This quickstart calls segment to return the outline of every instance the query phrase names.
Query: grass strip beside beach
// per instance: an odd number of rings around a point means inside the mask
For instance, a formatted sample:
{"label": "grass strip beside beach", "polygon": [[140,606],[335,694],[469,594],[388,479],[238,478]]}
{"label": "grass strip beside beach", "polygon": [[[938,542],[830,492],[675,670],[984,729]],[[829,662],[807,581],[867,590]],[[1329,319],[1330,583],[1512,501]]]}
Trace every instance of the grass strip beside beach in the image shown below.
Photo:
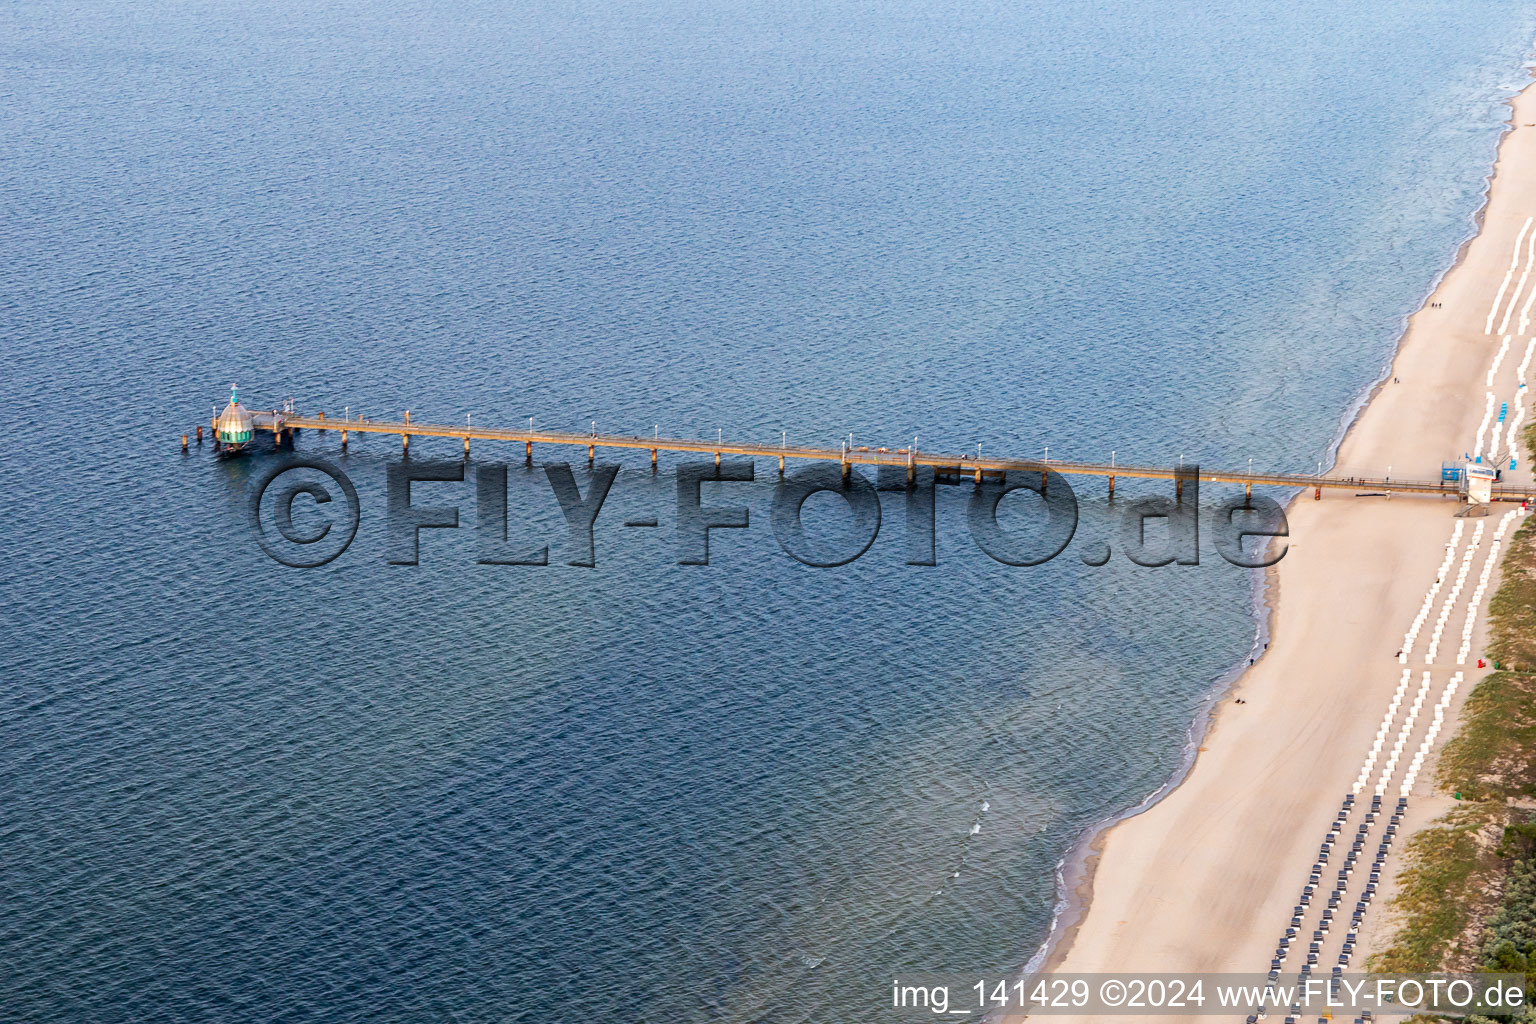
{"label": "grass strip beside beach", "polygon": [[[1370,958],[1368,968],[1382,972],[1429,972],[1447,970],[1507,969],[1536,955],[1536,943],[1523,940],[1529,922],[1536,921],[1536,886],[1523,881],[1536,873],[1536,826],[1532,800],[1536,795],[1536,524],[1533,516],[1513,535],[1503,562],[1500,586],[1490,603],[1490,630],[1487,655],[1499,668],[1481,681],[1467,698],[1456,735],[1446,745],[1437,763],[1437,784],[1462,804],[1408,841],[1392,907],[1401,917],[1393,944]],[[1528,448],[1536,438],[1536,429],[1525,434]]]}
{"label": "grass strip beside beach", "polygon": [[1503,806],[1473,803],[1457,809],[1412,837],[1405,847],[1405,866],[1398,876],[1399,890],[1391,905],[1403,918],[1392,946],[1370,958],[1369,969],[1380,972],[1427,973],[1447,969],[1447,965],[1474,965],[1481,960],[1474,924],[1492,912],[1496,899],[1493,888],[1505,870],[1496,854],[1498,834],[1503,830]]}

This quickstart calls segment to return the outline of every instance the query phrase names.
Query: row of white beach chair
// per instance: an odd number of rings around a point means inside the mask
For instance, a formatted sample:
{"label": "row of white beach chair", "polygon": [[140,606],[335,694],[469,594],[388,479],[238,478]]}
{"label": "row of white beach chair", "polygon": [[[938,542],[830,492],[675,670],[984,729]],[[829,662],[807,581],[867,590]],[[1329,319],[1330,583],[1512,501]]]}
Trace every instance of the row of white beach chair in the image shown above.
{"label": "row of white beach chair", "polygon": [[1515,507],[1503,515],[1495,529],[1488,554],[1481,569],[1478,582],[1468,602],[1457,659],[1457,665],[1465,665],[1472,645],[1472,634],[1475,628],[1478,610],[1493,573],[1498,565],[1502,537],[1521,511]]}
{"label": "row of white beach chair", "polygon": [[1526,382],[1526,375],[1536,349],[1536,338],[1532,338],[1528,343],[1524,356],[1516,371],[1516,389],[1511,404],[1513,408],[1508,420],[1508,430],[1504,448],[1512,452],[1517,450],[1518,431],[1526,415],[1526,401],[1530,392]]}
{"label": "row of white beach chair", "polygon": [[[1408,693],[1413,672],[1405,667],[1355,780],[1323,840],[1285,934],[1278,941],[1269,976],[1275,980],[1293,942],[1301,936],[1303,920],[1320,884],[1322,866],[1326,864],[1360,793],[1371,787],[1370,806],[1338,872],[1300,973],[1305,980],[1319,962],[1322,940],[1332,924],[1334,910],[1345,903],[1355,862],[1369,840],[1387,792],[1404,757],[1434,685],[1432,671],[1424,669],[1410,701]],[[1430,721],[1417,747],[1409,755],[1399,786],[1396,808],[1386,826],[1360,892],[1333,973],[1338,976],[1353,957],[1355,936],[1376,893],[1393,840],[1415,784],[1443,728],[1451,705],[1465,678],[1459,670],[1449,679],[1430,711]],[[1466,531],[1466,520],[1455,520],[1441,565],[1405,638],[1399,661],[1405,664],[1454,566],[1457,573],[1440,607],[1425,659],[1426,666],[1433,663],[1446,622],[1455,609],[1485,531],[1485,522],[1476,520],[1465,548],[1458,550]],[[1492,543],[1477,584],[1469,598],[1468,617],[1463,627],[1463,647],[1468,645],[1477,610],[1497,562],[1499,543],[1521,510],[1515,509],[1501,517],[1492,533]]]}
{"label": "row of white beach chair", "polygon": [[[1525,242],[1526,252],[1525,266],[1500,323],[1497,333],[1506,333],[1512,316],[1536,260],[1536,233],[1530,232],[1533,219],[1528,217],[1515,242],[1511,263],[1497,292],[1485,324],[1485,334],[1494,334],[1493,324],[1515,270],[1520,264],[1522,242]],[[1531,303],[1536,297],[1536,288],[1523,306],[1517,332],[1524,333],[1529,321]]]}
{"label": "row of white beach chair", "polygon": [[[1275,980],[1294,940],[1300,938],[1303,920],[1320,883],[1321,873],[1360,794],[1371,786],[1371,804],[1337,874],[1300,972],[1304,981],[1318,962],[1323,938],[1332,923],[1334,910],[1344,902],[1355,862],[1368,839],[1433,687],[1433,674],[1426,667],[1401,723],[1393,734],[1411,682],[1412,670],[1405,667],[1356,779],[1323,840],[1288,927],[1277,944],[1268,978]],[[1414,786],[1443,728],[1452,703],[1465,678],[1459,670],[1449,678],[1434,705],[1423,737],[1408,759],[1398,789],[1397,807],[1388,821],[1365,884],[1359,895],[1333,974],[1338,977],[1353,956],[1355,936],[1384,872],[1386,859]],[[1527,218],[1517,239],[1511,263],[1488,316],[1485,332],[1490,334],[1525,244],[1526,263],[1498,328],[1504,336],[1487,373],[1486,407],[1473,450],[1477,456],[1497,454],[1501,430],[1495,418],[1497,400],[1492,388],[1516,334],[1525,334],[1536,297],[1536,286],[1527,295],[1515,333],[1504,333],[1536,266],[1536,218]],[[1485,522],[1476,520],[1466,547],[1457,553],[1465,532],[1465,520],[1457,519],[1436,576],[1403,640],[1398,661],[1405,666],[1453,568],[1457,571],[1437,614],[1424,656],[1424,665],[1433,666],[1446,625],[1457,606],[1485,531]],[[1463,619],[1457,663],[1463,665],[1470,652],[1478,611],[1498,563],[1502,539],[1523,510],[1514,508],[1499,519]],[[1516,372],[1516,388],[1505,447],[1513,451],[1526,412],[1527,386],[1524,379],[1536,352],[1536,338],[1530,338]]]}
{"label": "row of white beach chair", "polygon": [[[1426,669],[1422,674],[1422,680],[1378,776],[1374,792],[1378,797],[1384,794],[1395,771],[1431,687],[1431,673]],[[1358,793],[1369,783],[1370,774],[1376,760],[1381,753],[1392,722],[1405,696],[1412,670],[1405,669],[1360,773],[1354,785],[1353,792]]]}
{"label": "row of white beach chair", "polygon": [[[1400,664],[1407,664],[1409,654],[1413,648],[1446,578],[1455,562],[1456,548],[1464,528],[1464,520],[1457,519],[1455,523],[1451,539],[1447,542],[1445,556],[1414,620],[1405,635],[1399,658]],[[1442,605],[1426,650],[1424,664],[1433,664],[1443,631],[1463,587],[1473,554],[1480,543],[1485,526],[1480,519],[1475,524],[1472,537],[1465,551],[1452,588]]]}
{"label": "row of white beach chair", "polygon": [[1448,681],[1440,699],[1434,707],[1432,720],[1418,749],[1413,755],[1403,779],[1399,792],[1402,797],[1408,796],[1427,757],[1444,724],[1444,716],[1453,698],[1463,679],[1463,673],[1458,671]]}

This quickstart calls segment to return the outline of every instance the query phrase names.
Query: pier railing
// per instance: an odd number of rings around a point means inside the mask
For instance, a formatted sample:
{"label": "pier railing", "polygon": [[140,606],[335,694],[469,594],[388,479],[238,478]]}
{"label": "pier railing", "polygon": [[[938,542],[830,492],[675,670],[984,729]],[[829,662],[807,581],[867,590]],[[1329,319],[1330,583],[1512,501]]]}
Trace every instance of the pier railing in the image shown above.
{"label": "pier railing", "polygon": [[[854,465],[904,467],[910,473],[918,466],[933,468],[940,478],[980,480],[1011,472],[1052,472],[1067,476],[1106,477],[1112,494],[1116,477],[1169,480],[1178,486],[1197,475],[1199,481],[1257,486],[1312,489],[1319,498],[1323,489],[1458,496],[1464,493],[1457,481],[1401,479],[1389,476],[1327,476],[1310,474],[1241,472],[1200,467],[1129,465],[953,454],[905,448],[828,447],[668,437],[555,431],[414,422],[407,418],[395,421],[301,415],[284,411],[253,413],[255,428],[279,436],[300,428],[340,432],[344,446],[350,433],[397,435],[408,450],[410,437],[439,437],[461,439],[467,452],[471,440],[522,443],[530,460],[534,445],[585,448],[590,462],[601,448],[649,451],[654,465],[660,452],[712,455],[717,463],[724,456],[777,459],[782,472],[787,460],[841,462],[845,473]],[[1536,500],[1536,486],[1495,485],[1492,495],[1494,501]]]}

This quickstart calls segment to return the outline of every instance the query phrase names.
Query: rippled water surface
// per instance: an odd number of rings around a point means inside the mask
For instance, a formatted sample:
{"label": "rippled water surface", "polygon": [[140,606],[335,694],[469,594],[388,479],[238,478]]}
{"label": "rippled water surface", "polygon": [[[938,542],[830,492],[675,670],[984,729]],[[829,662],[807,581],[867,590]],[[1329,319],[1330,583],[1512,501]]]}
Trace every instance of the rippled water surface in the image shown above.
{"label": "rippled water surface", "polygon": [[[964,529],[968,488],[939,489],[937,567],[905,566],[901,497],[888,494],[880,540],[851,566],[811,570],[785,556],[768,526],[775,467],[760,461],[755,483],[705,485],[706,503],[747,505],[751,526],[712,534],[710,567],[677,565],[674,467],[628,456],[596,529],[596,568],[573,568],[550,486],[510,448],[480,445],[471,460],[509,458],[512,529],[552,543],[548,568],[475,565],[472,484],[418,484],[415,501],[461,506],[463,530],[424,533],[418,567],[386,565],[385,476],[396,442],[304,434],[298,450],[333,457],[357,484],[364,516],[355,543],[323,570],[288,570],[262,556],[245,525],[246,490],[274,458],[267,441],[236,461],[177,445],[236,381],[254,405],[514,425],[790,440],[992,452],[1312,470],[1384,363],[1402,323],[1467,234],[1536,19],[1522,4],[1018,4],[672,2],[58,3],[0,4],[0,483],[4,490],[0,726],[0,1016],[7,1020],[426,1019],[869,1022],[896,971],[1018,969],[1049,931],[1057,861],[1084,830],[1137,802],[1171,776],[1204,699],[1253,644],[1252,580],[1210,555],[1197,567],[1085,566],[1076,547],[1045,567],[1011,568],[981,555]],[[1102,484],[1082,483],[1083,538],[1106,538]],[[413,458],[458,458],[457,441],[418,440]],[[842,512],[824,495],[806,509],[828,531]],[[1003,519],[1025,523],[1028,504],[1008,498]]]}

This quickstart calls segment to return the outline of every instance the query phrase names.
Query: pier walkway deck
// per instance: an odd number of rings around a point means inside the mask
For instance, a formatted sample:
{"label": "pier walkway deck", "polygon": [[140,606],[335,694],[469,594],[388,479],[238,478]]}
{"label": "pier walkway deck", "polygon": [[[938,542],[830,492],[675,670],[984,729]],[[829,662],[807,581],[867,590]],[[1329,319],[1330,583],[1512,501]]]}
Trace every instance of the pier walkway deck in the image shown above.
{"label": "pier walkway deck", "polygon": [[[522,443],[529,460],[535,445],[585,448],[590,462],[601,449],[630,449],[650,452],[653,466],[660,452],[712,455],[718,463],[722,456],[776,459],[781,473],[787,460],[840,462],[845,474],[855,465],[904,467],[910,476],[917,466],[932,467],[941,481],[980,480],[1010,472],[1052,472],[1066,476],[1106,477],[1112,494],[1118,477],[1169,480],[1182,490],[1182,482],[1198,475],[1199,481],[1256,486],[1312,489],[1316,498],[1325,489],[1464,497],[1464,486],[1456,481],[1396,478],[1387,476],[1326,476],[1310,474],[1226,471],[1202,466],[1157,466],[965,455],[917,450],[913,448],[828,447],[652,436],[588,433],[413,422],[408,413],[398,422],[351,417],[340,419],[276,410],[251,413],[256,429],[279,437],[299,429],[340,432],[343,446],[351,433],[399,436],[408,451],[410,437],[440,437],[461,439],[467,452],[471,440]],[[1536,486],[1494,485],[1493,501],[1522,501],[1536,499]]]}

